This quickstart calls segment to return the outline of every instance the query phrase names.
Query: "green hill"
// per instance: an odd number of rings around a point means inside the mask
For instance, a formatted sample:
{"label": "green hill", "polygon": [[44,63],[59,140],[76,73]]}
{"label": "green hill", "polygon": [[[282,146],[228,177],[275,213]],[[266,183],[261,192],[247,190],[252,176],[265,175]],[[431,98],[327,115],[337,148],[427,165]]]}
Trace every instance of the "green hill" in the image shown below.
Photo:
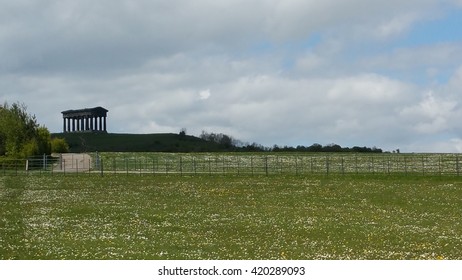
{"label": "green hill", "polygon": [[106,133],[53,133],[52,137],[64,138],[70,146],[70,152],[93,152],[97,151],[102,152],[201,152],[224,151],[227,149],[216,143],[204,140],[194,136],[174,134],[173,133],[157,134],[128,134]]}

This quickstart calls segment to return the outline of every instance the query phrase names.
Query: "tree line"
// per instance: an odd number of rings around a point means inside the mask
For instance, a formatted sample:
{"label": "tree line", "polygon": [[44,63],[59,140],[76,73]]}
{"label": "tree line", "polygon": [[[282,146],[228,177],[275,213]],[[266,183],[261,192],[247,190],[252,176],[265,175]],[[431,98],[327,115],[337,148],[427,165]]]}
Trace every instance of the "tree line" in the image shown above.
{"label": "tree line", "polygon": [[369,153],[382,153],[383,151],[382,149],[375,147],[370,148],[368,147],[361,147],[357,146],[351,147],[342,147],[337,144],[331,144],[323,146],[323,145],[316,143],[307,147],[303,146],[291,147],[286,146],[282,147],[274,146],[272,151],[276,152],[279,151],[288,151],[311,152],[346,152]]}
{"label": "tree line", "polygon": [[64,152],[68,150],[68,146],[64,139],[56,138],[52,139],[49,131],[46,127],[39,124],[35,116],[28,113],[27,108],[24,104],[14,103],[10,105],[5,102],[2,106],[0,103],[0,156],[16,158],[26,158],[37,155],[50,154],[53,152]]}
{"label": "tree line", "polygon": [[309,146],[299,145],[295,147],[289,146],[281,146],[275,145],[272,147],[266,147],[257,143],[245,143],[231,136],[221,133],[209,133],[203,130],[199,137],[203,140],[219,144],[225,151],[270,152],[346,152],[369,153],[383,153],[382,149],[375,147],[361,147],[357,146],[351,147],[342,147],[339,145],[334,143],[326,145],[315,143]]}

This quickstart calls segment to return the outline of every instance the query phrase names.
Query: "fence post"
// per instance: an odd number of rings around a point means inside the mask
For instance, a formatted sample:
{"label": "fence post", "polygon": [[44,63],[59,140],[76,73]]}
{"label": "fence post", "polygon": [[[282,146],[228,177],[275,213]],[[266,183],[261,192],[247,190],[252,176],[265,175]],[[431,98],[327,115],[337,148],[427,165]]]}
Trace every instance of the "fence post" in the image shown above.
{"label": "fence post", "polygon": [[440,153],[438,163],[438,168],[439,166],[438,170],[440,177],[442,175],[441,166],[442,157]]}
{"label": "fence post", "polygon": [[424,157],[422,154],[422,175],[425,175],[425,166]]}
{"label": "fence post", "polygon": [[305,158],[303,155],[299,158],[301,158],[300,163],[300,174],[303,175],[305,170],[304,171],[305,167],[305,163],[304,165],[305,159]]}
{"label": "fence post", "polygon": [[375,165],[374,156],[371,156],[371,163],[372,173],[375,174]]}
{"label": "fence post", "polygon": [[209,175],[211,175],[211,159],[209,155],[208,159],[208,163]]}
{"label": "fence post", "polygon": [[385,161],[383,160],[383,156],[381,159],[382,159],[382,173],[385,173]]}
{"label": "fence post", "polygon": [[313,158],[311,155],[310,160],[310,173],[313,174]]}
{"label": "fence post", "polygon": [[141,175],[141,162],[138,161],[138,157],[136,156],[135,155],[134,164],[134,172],[133,172],[135,175],[138,170],[139,172],[140,177]]}
{"label": "fence post", "polygon": [[456,170],[457,176],[460,176],[459,160],[459,155],[457,153],[456,158]]}
{"label": "fence post", "polygon": [[194,174],[197,175],[196,159],[194,156],[193,158],[193,166]]}
{"label": "fence post", "polygon": [[238,156],[236,156],[237,164],[237,174],[240,175],[240,157]]}
{"label": "fence post", "polygon": [[284,170],[284,165],[282,159],[279,161],[278,160],[279,166],[279,172],[281,175]]}
{"label": "fence post", "polygon": [[279,174],[281,170],[280,165],[279,158],[279,154],[276,158],[276,169],[278,174]]}
{"label": "fence post", "polygon": [[222,156],[223,162],[222,164],[223,176],[226,172],[226,159],[224,155]]}
{"label": "fence post", "polygon": [[101,178],[104,174],[104,170],[103,172],[104,169],[103,160],[101,157],[100,162],[100,172]]}
{"label": "fence post", "polygon": [[390,158],[391,157],[387,156],[387,172],[389,176],[390,174]]}
{"label": "fence post", "polygon": [[296,175],[298,175],[298,156],[295,156],[295,163]]}
{"label": "fence post", "polygon": [[355,171],[357,175],[358,173],[358,158],[356,154],[355,156]]}
{"label": "fence post", "polygon": [[329,159],[327,155],[326,158],[326,175],[329,175]]}
{"label": "fence post", "polygon": [[407,163],[406,156],[404,156],[404,159],[405,171],[406,176],[408,172],[407,171]]}

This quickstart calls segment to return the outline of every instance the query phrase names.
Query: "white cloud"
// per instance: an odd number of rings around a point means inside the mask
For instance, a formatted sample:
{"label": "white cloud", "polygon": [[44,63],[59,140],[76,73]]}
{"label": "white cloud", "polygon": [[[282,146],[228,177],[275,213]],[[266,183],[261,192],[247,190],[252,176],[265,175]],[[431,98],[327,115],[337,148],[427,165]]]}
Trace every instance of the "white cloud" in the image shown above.
{"label": "white cloud", "polygon": [[430,142],[428,141],[416,141],[404,147],[407,151],[427,153],[462,153],[462,138],[451,138],[446,140],[435,140]]}
{"label": "white cloud", "polygon": [[335,81],[332,88],[329,90],[328,95],[329,100],[335,102],[339,101],[346,104],[362,104],[367,105],[379,104],[383,105],[387,103],[392,102],[402,97],[400,90],[406,86],[404,84],[379,75],[371,74],[357,76],[339,79]]}
{"label": "white cloud", "polygon": [[447,90],[458,97],[460,96],[460,92],[462,91],[462,65],[460,65],[455,71],[451,78],[450,79],[447,84]]}
{"label": "white cloud", "polygon": [[207,100],[209,97],[210,99],[211,93],[209,89],[206,90],[200,91],[199,94],[199,99],[203,100]]}
{"label": "white cloud", "polygon": [[451,120],[455,114],[454,110],[456,110],[457,102],[453,100],[443,100],[434,96],[434,93],[428,92],[418,104],[405,108],[401,111],[401,115],[406,119],[412,120],[413,128],[416,132],[426,134],[433,134],[445,131],[452,128]]}
{"label": "white cloud", "polygon": [[377,37],[384,39],[402,34],[405,32],[407,32],[414,22],[415,22],[422,17],[412,13],[407,14],[399,15],[398,16],[388,20],[381,24],[377,28]]}

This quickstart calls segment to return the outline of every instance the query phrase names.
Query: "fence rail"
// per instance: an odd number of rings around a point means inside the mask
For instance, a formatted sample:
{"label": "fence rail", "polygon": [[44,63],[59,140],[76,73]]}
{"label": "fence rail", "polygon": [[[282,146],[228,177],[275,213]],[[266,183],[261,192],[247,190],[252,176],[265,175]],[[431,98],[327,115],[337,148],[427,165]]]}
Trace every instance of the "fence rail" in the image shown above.
{"label": "fence rail", "polygon": [[325,154],[321,153],[295,154],[222,154],[218,153],[196,154],[143,153],[137,154],[112,153],[95,154],[90,155],[84,154],[64,154],[57,157],[43,157],[24,160],[19,160],[4,159],[0,160],[0,175],[43,174],[91,174],[96,173],[101,175],[112,174],[204,174],[240,174],[267,175],[290,174],[298,175],[321,174],[329,175],[334,174],[410,174],[433,175],[462,175],[461,154]]}

